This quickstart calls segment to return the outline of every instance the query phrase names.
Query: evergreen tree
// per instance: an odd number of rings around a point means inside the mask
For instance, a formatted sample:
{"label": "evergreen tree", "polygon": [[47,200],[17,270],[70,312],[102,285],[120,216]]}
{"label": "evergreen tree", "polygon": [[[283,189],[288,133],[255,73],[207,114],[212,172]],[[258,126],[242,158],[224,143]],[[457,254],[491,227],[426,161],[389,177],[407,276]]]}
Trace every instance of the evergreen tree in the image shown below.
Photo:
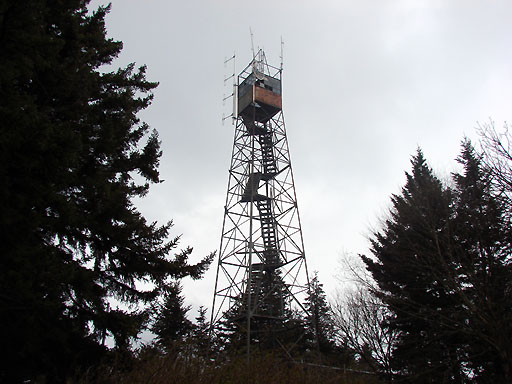
{"label": "evergreen tree", "polygon": [[492,193],[490,173],[485,170],[469,141],[465,141],[458,161],[462,164],[464,172],[453,174],[453,189],[445,188],[433,174],[419,151],[413,161],[413,174],[409,175],[401,196],[392,196],[393,210],[382,231],[374,235],[373,246],[374,260],[365,257],[364,261],[378,283],[381,297],[392,312],[387,319],[388,327],[401,331],[392,360],[392,366],[406,381],[418,383],[448,382],[463,383],[470,382],[481,383],[510,382],[511,352],[510,340],[511,332],[510,280],[512,276],[510,268],[510,230],[504,203]]}
{"label": "evergreen tree", "polygon": [[376,259],[362,257],[379,286],[383,300],[394,313],[387,319],[389,327],[400,331],[398,343],[391,362],[392,368],[400,372],[410,380],[419,383],[441,382],[445,381],[461,382],[461,373],[462,367],[458,358],[458,342],[453,335],[450,315],[458,305],[451,290],[447,288],[446,281],[447,277],[446,270],[450,264],[448,252],[450,248],[451,191],[443,186],[426,163],[420,149],[412,160],[412,174],[406,174],[407,181],[401,195],[394,195],[392,199],[393,209],[381,232],[375,234],[372,243],[372,251]]}
{"label": "evergreen tree", "polygon": [[305,307],[309,315],[306,320],[306,337],[313,346],[317,344],[319,351],[324,354],[332,353],[335,349],[334,336],[334,325],[331,313],[330,307],[327,301],[323,285],[319,280],[317,271],[315,271],[313,276],[310,280],[308,297],[306,298]]}
{"label": "evergreen tree", "polygon": [[[216,326],[215,331],[219,338],[219,342],[231,351],[237,351],[237,353],[247,353],[248,329],[250,328],[250,345],[251,352],[266,352],[285,348],[290,345],[296,344],[298,339],[302,338],[303,333],[298,332],[298,328],[303,329],[303,319],[296,319],[289,305],[284,298],[288,295],[287,288],[281,276],[281,271],[273,267],[264,267],[260,264],[261,269],[252,275],[251,284],[247,284],[246,291],[240,294],[231,308],[225,312],[222,320]],[[248,310],[249,298],[248,293],[250,293],[250,307]],[[250,326],[248,324],[248,315],[250,319]]]}
{"label": "evergreen tree", "polygon": [[[305,338],[305,320],[298,312],[290,308],[290,305],[285,305],[279,317],[268,317],[252,316],[251,320],[250,347],[251,353],[266,353],[272,351],[280,353],[286,352],[289,355],[297,355],[303,353],[306,349],[310,348],[312,343]],[[216,343],[218,347],[222,349],[229,354],[243,354],[247,353],[247,322],[245,302],[242,298],[246,296],[241,294],[240,298],[235,305],[225,312],[223,318],[212,330],[214,334],[212,341]],[[280,288],[285,288],[282,284]]]}
{"label": "evergreen tree", "polygon": [[190,309],[190,306],[185,306],[182,294],[182,287],[177,281],[167,287],[163,297],[163,302],[157,306],[156,317],[152,329],[156,336],[156,340],[158,344],[163,350],[168,351],[176,349],[179,341],[183,341],[184,337],[187,336],[192,329],[192,323],[187,317],[187,313]]}
{"label": "evergreen tree", "polygon": [[[156,83],[147,81],[144,67],[137,68],[132,64],[111,72],[102,72],[99,67],[111,63],[122,49],[122,44],[106,37],[104,19],[109,7],[102,7],[90,14],[87,9],[88,0],[57,1],[53,0],[5,0],[0,5],[0,186],[1,217],[0,268],[0,336],[4,357],[0,364],[0,382],[14,382],[44,375],[49,382],[63,380],[79,367],[95,363],[105,351],[103,344],[107,336],[113,336],[117,348],[127,348],[130,339],[136,336],[147,318],[143,304],[151,302],[170,278],[200,277],[211,260],[209,256],[194,266],[188,263],[189,253],[181,253],[172,259],[169,255],[179,239],[167,240],[171,222],[161,226],[147,222],[132,203],[133,198],[145,196],[151,183],[159,182],[158,165],[161,152],[157,133],[138,120],[137,113],[149,106]],[[109,304],[111,297],[126,305],[113,310]]]}
{"label": "evergreen tree", "polygon": [[475,382],[484,383],[509,382],[512,376],[512,324],[511,288],[512,268],[510,261],[511,240],[510,235],[510,212],[506,211],[507,201],[505,196],[493,194],[493,171],[483,166],[481,157],[476,154],[470,142],[467,140],[462,143],[462,151],[458,161],[463,167],[463,173],[453,175],[456,188],[455,205],[454,231],[457,241],[454,253],[457,280],[454,286],[462,304],[464,322],[461,326],[468,338],[466,355],[473,373]]}
{"label": "evergreen tree", "polygon": [[214,342],[210,336],[210,323],[207,319],[206,315],[207,309],[202,306],[199,307],[198,315],[195,319],[195,323],[192,328],[191,337],[197,356],[209,356],[211,349],[215,347]]}

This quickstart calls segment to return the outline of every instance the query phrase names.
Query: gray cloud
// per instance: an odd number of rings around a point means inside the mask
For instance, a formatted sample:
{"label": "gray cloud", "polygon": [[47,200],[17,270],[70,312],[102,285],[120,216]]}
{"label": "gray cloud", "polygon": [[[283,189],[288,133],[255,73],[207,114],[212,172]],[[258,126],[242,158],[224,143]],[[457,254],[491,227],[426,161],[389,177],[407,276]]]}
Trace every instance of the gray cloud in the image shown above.
{"label": "gray cloud", "polygon": [[[148,64],[149,79],[160,81],[153,106],[142,115],[143,119],[160,132],[164,153],[161,166],[163,184],[154,186],[148,197],[137,203],[149,218],[160,221],[174,219],[176,234],[184,233],[182,245],[194,245],[197,259],[218,247],[234,129],[229,123],[221,124],[222,112],[229,113],[229,105],[222,107],[222,96],[232,90],[223,87],[223,79],[231,70],[223,65],[224,58],[237,52],[237,72],[251,59],[249,27],[253,29],[255,46],[264,47],[270,63],[279,64],[281,35],[284,40],[283,104],[310,271],[319,270],[328,292],[336,287],[332,276],[341,252],[367,252],[366,236],[388,207],[389,194],[399,192],[411,156],[419,144],[435,169],[445,174],[454,169],[460,142],[464,135],[475,138],[475,123],[493,117],[498,123],[509,118],[512,82],[512,25],[507,18],[512,12],[510,1],[358,1],[270,1],[252,2],[199,0],[186,2],[112,0],[112,12],[107,18],[109,35],[126,43],[117,65],[132,61]],[[211,306],[215,269],[214,265],[204,281],[186,283],[186,298],[195,305]],[[91,6],[102,3],[94,0]]]}

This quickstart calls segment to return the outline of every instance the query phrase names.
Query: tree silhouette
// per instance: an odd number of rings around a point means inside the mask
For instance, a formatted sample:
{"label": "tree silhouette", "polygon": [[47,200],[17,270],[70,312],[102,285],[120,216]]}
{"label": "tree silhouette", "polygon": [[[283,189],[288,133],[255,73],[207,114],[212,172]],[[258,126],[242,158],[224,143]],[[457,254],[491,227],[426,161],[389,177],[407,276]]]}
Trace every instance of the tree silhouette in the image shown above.
{"label": "tree silhouette", "polygon": [[482,165],[481,158],[475,152],[470,142],[465,140],[458,160],[463,167],[463,172],[453,174],[452,188],[445,187],[435,176],[419,150],[412,162],[413,169],[401,194],[392,197],[393,207],[382,231],[374,234],[372,251],[375,258],[362,257],[379,286],[377,293],[391,312],[385,321],[388,328],[400,332],[391,361],[392,368],[407,380],[417,382],[442,382],[467,383],[507,382],[510,378],[511,352],[508,341],[512,335],[509,281],[512,276],[510,262],[510,228],[505,204],[500,197],[493,194],[492,176]]}
{"label": "tree silhouette", "polygon": [[188,253],[169,256],[179,239],[168,239],[171,224],[148,223],[132,202],[134,198],[146,196],[150,183],[160,183],[158,168],[161,151],[157,133],[139,120],[136,114],[149,106],[157,83],[146,81],[144,65],[136,69],[134,64],[112,71],[103,71],[102,66],[111,63],[122,49],[122,44],[106,37],[104,20],[108,6],[89,14],[86,0],[55,1],[45,0],[6,1],[0,7],[0,199],[2,206],[0,225],[3,239],[0,243],[0,335],[3,350],[8,352],[0,364],[0,381],[11,382],[28,380],[42,374],[51,382],[62,381],[80,367],[96,363],[105,352],[105,339],[111,336],[117,348],[127,348],[148,317],[144,304],[151,302],[171,279],[187,276],[199,278],[212,260],[209,256],[194,266],[188,263]]}

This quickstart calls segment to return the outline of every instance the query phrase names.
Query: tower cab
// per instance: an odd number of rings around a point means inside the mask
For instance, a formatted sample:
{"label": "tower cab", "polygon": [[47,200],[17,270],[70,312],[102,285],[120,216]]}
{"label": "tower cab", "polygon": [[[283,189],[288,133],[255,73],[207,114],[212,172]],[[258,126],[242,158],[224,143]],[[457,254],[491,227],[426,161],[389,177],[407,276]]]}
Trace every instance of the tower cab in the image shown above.
{"label": "tower cab", "polygon": [[273,77],[260,71],[253,65],[253,71],[238,85],[238,115],[245,120],[265,123],[278,113],[282,108],[281,85],[281,81],[278,77]]}

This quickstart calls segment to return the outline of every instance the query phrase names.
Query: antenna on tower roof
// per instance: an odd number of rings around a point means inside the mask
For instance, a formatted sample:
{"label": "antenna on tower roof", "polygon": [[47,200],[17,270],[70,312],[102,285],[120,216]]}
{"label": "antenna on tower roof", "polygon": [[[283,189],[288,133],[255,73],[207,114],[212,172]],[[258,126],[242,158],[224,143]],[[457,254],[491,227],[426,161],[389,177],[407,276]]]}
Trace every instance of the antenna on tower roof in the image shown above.
{"label": "antenna on tower roof", "polygon": [[235,109],[236,107],[236,79],[235,75],[236,67],[236,53],[234,52],[232,57],[224,59],[224,67],[226,68],[227,64],[231,61],[233,61],[233,72],[228,76],[224,78],[224,87],[226,84],[232,78],[232,93],[227,96],[224,93],[223,100],[223,106],[225,105],[225,101],[229,99],[229,98],[233,98],[233,112],[227,116],[223,113],[222,120],[222,124],[224,124],[224,121],[229,118],[232,118],[232,124],[234,124],[235,117],[236,113]]}
{"label": "antenna on tower roof", "polygon": [[253,34],[251,26],[249,29],[250,29],[251,43],[252,57],[254,61],[256,55],[255,54],[253,38]]}
{"label": "antenna on tower roof", "polygon": [[280,63],[280,68],[282,71],[283,67],[283,52],[284,42],[282,36],[281,37],[281,46]]}

